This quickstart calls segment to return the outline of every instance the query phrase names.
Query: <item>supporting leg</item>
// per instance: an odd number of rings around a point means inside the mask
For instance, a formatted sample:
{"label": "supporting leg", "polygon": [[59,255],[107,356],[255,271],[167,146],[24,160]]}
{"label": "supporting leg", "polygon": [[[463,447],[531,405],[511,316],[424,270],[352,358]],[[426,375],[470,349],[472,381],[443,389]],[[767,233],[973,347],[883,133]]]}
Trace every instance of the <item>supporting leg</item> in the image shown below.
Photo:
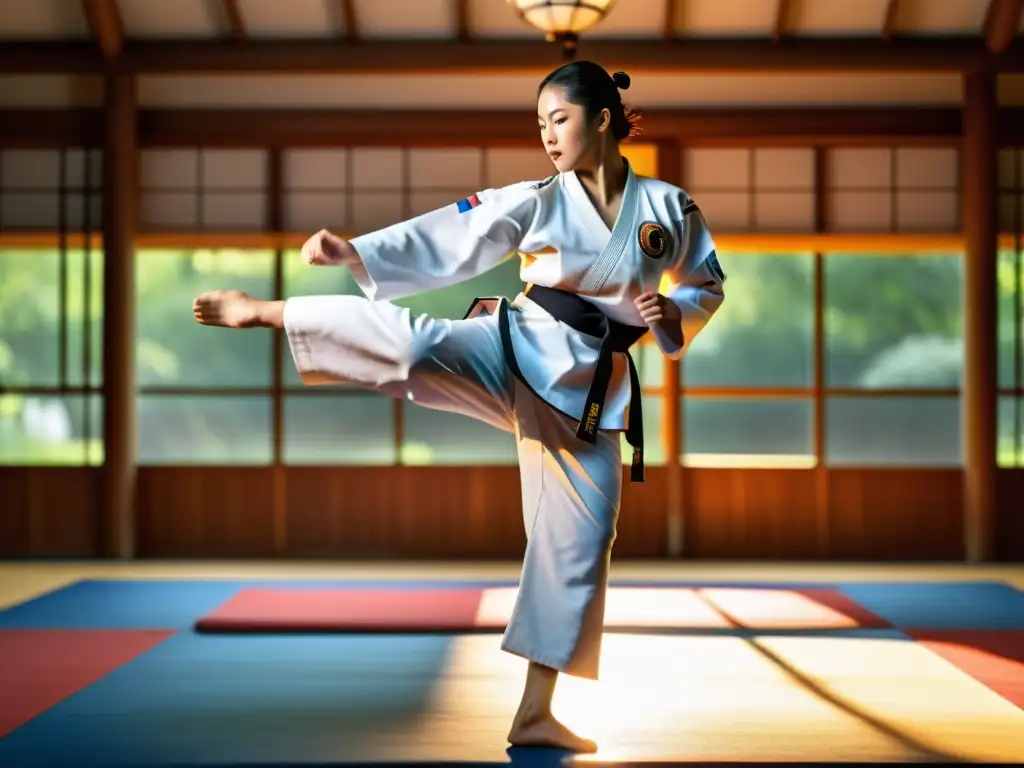
{"label": "supporting leg", "polygon": [[523,697],[510,737],[513,744],[522,745],[542,743],[583,752],[596,750],[594,743],[572,734],[553,717],[551,704],[558,672],[593,680],[598,678],[611,550],[615,535],[622,483],[621,443],[619,433],[601,433],[595,446],[576,438],[576,424],[537,399],[522,386],[517,386],[515,405],[525,524],[528,541],[518,595],[502,644],[503,649],[531,661]]}

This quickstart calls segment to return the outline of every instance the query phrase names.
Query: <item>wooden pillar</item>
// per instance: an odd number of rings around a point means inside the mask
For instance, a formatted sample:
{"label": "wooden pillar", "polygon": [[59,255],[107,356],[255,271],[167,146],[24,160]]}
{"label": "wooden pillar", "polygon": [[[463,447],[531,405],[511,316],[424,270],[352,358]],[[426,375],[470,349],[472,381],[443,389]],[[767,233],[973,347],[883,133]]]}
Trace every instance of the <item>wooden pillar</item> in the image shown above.
{"label": "wooden pillar", "polygon": [[997,225],[996,187],[997,159],[996,123],[996,83],[994,74],[973,72],[964,75],[965,98],[962,151],[963,226],[965,235],[964,327],[965,341],[963,420],[965,455],[963,528],[966,560],[973,562],[992,560],[994,556],[994,521],[996,498],[997,386]]}
{"label": "wooden pillar", "polygon": [[[829,469],[826,460],[827,413],[825,391],[825,344],[826,330],[824,320],[826,298],[824,255],[819,249],[814,255],[814,408],[815,498],[816,513],[817,555],[821,560],[828,560],[832,552],[832,519]],[[828,149],[817,145],[814,149],[815,233],[826,233],[829,229],[828,215],[832,181],[829,176]]]}
{"label": "wooden pillar", "polygon": [[103,206],[104,278],[103,369],[105,393],[104,422],[105,458],[102,481],[101,512],[102,525],[101,552],[107,558],[132,558],[135,553],[136,429],[134,240],[136,225],[137,176],[137,110],[135,77],[129,74],[111,73],[105,79]]}
{"label": "wooden pillar", "polygon": [[[683,469],[681,464],[682,442],[680,410],[681,362],[673,362],[666,358],[664,362],[664,399],[662,431],[666,462],[666,490],[665,497],[666,519],[666,554],[670,557],[681,557],[685,550],[685,505]],[[682,186],[682,152],[678,140],[658,142],[658,179],[677,186]]]}

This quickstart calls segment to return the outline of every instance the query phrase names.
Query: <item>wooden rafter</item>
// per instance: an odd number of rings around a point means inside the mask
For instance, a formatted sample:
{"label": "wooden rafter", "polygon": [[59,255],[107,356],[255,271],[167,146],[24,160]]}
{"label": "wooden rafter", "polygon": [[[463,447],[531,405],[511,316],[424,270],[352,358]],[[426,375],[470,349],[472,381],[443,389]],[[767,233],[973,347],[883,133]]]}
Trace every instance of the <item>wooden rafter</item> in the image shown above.
{"label": "wooden rafter", "polygon": [[1017,31],[1024,6],[1024,0],[990,0],[984,24],[984,37],[988,49],[994,53],[1002,53],[1009,47]]}
{"label": "wooden rafter", "polygon": [[467,41],[471,38],[470,29],[470,17],[469,0],[453,0],[455,9],[457,39],[461,41]]}
{"label": "wooden rafter", "polygon": [[776,11],[772,33],[772,40],[777,43],[788,34],[793,12],[793,0],[777,0]]}
{"label": "wooden rafter", "polygon": [[[251,40],[244,46],[218,41],[129,41],[124,45],[121,67],[137,74],[260,73],[312,74],[317,73],[432,73],[480,75],[547,71],[561,63],[560,48],[542,41],[476,39],[467,42],[422,40],[376,40],[369,46],[343,46],[333,41]],[[767,39],[717,40],[691,39],[682,47],[674,40],[598,40],[584,38],[579,47],[580,56],[599,61],[612,71],[655,72],[660,74],[838,72],[959,74],[965,71],[1024,72],[1024,51],[1012,47],[1000,55],[988,51],[981,40],[945,39],[906,39],[885,43],[879,39],[804,39],[793,36],[780,46]],[[0,74],[102,73],[103,61],[96,55],[95,44],[3,41],[0,45]]]}
{"label": "wooden rafter", "polygon": [[232,39],[238,42],[244,41],[248,39],[248,34],[244,22],[239,4],[239,0],[222,0],[224,12],[228,22]]}
{"label": "wooden rafter", "polygon": [[359,34],[358,21],[355,6],[355,0],[338,0],[340,8],[340,14],[344,24],[344,38],[350,42],[356,42],[359,38]]}
{"label": "wooden rafter", "polygon": [[683,5],[684,0],[665,0],[665,4],[662,28],[662,39],[668,39],[675,37],[675,33]]}
{"label": "wooden rafter", "polygon": [[883,41],[888,42],[891,40],[894,33],[899,9],[899,0],[888,0],[887,4],[881,32],[881,37]]}
{"label": "wooden rafter", "polygon": [[117,0],[82,0],[83,10],[93,37],[106,58],[113,58],[120,54],[124,46],[125,35],[123,22]]}
{"label": "wooden rafter", "polygon": [[[230,147],[362,145],[371,146],[459,146],[471,142],[539,147],[535,128],[525,110],[360,110],[314,109],[140,109],[138,119],[139,145],[168,147],[177,146]],[[732,144],[808,144],[951,143],[961,137],[962,110],[954,107],[798,108],[653,108],[644,112],[644,140],[673,139],[695,143]],[[103,114],[101,109],[0,109],[0,146],[63,146],[86,145],[101,135]],[[1024,109],[1002,108],[999,130],[1024,137]]]}

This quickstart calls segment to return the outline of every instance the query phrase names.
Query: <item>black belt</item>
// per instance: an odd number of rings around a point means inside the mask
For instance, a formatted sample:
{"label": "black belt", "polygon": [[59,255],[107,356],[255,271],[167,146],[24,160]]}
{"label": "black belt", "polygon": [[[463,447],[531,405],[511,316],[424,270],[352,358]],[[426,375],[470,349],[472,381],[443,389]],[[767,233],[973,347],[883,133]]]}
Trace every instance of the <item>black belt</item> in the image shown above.
{"label": "black belt", "polygon": [[[640,383],[634,362],[628,350],[647,333],[648,328],[626,325],[611,319],[592,303],[572,292],[530,284],[525,292],[528,297],[555,318],[579,333],[602,339],[593,378],[576,434],[578,438],[592,444],[596,443],[601,414],[613,370],[613,353],[620,352],[626,354],[631,384],[631,399],[625,436],[633,451],[630,480],[634,482],[644,482],[642,400]],[[531,390],[516,361],[510,335],[507,302],[503,303],[499,324],[506,363],[513,374]]]}

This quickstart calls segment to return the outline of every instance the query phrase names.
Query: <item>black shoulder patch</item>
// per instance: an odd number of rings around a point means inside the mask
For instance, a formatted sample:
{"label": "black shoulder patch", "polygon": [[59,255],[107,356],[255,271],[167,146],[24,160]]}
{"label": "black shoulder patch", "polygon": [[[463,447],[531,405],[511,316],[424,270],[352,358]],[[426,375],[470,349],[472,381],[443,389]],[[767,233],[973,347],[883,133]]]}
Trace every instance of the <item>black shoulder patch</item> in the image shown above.
{"label": "black shoulder patch", "polygon": [[682,213],[684,216],[695,211],[699,211],[699,208],[696,203],[691,199],[686,205],[683,210]]}
{"label": "black shoulder patch", "polygon": [[554,174],[541,181],[531,184],[529,188],[536,190],[540,189],[550,184],[557,178],[557,174]]}

